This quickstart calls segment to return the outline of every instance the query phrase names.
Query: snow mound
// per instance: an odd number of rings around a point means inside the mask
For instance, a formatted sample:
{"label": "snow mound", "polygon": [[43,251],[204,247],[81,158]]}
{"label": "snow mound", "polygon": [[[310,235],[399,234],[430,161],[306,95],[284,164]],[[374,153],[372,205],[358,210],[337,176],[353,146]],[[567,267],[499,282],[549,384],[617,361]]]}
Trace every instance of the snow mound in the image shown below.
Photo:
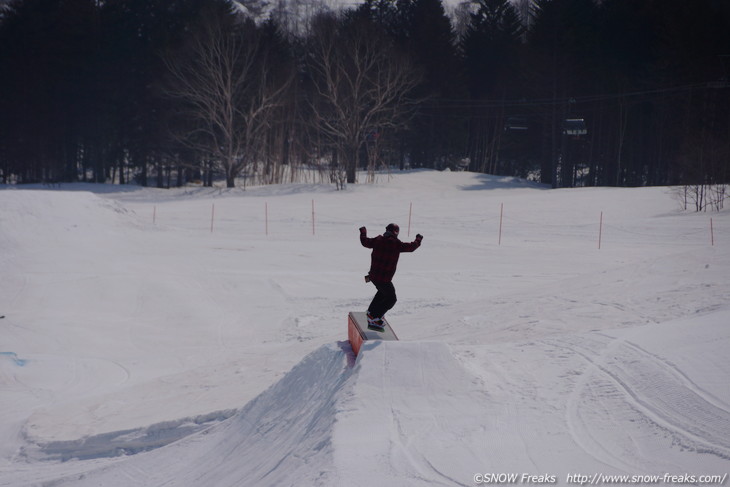
{"label": "snow mound", "polygon": [[0,190],[0,220],[6,233],[16,233],[20,236],[37,236],[40,229],[45,236],[49,233],[60,235],[82,228],[89,228],[99,230],[106,229],[118,222],[128,224],[131,212],[118,202],[98,196],[90,192],[68,192],[45,190]]}
{"label": "snow mound", "polygon": [[[365,344],[355,365],[349,344],[343,342],[321,347],[307,356],[278,382],[248,404],[235,416],[207,430],[151,452],[137,454],[95,472],[67,477],[60,485],[84,486],[89,485],[214,485],[218,487],[254,485],[341,485],[343,478],[350,485],[418,485],[435,475],[444,479],[456,478],[467,468],[473,468],[475,445],[473,435],[484,433],[473,429],[474,414],[479,414],[479,405],[486,397],[478,381],[466,372],[443,343],[374,342]],[[454,458],[463,458],[463,463],[454,462]],[[373,464],[380,465],[375,473]]]}
{"label": "snow mound", "polygon": [[[96,257],[100,247],[108,248],[124,238],[132,228],[139,226],[134,213],[115,201],[107,199],[88,192],[67,192],[44,190],[0,190],[0,245],[3,250],[0,261],[3,266],[17,265],[20,272],[29,270],[28,263],[32,263],[34,268],[46,269],[60,260],[70,260],[68,264],[87,264],[92,253]],[[49,252],[49,244],[59,252]]]}
{"label": "snow mound", "polygon": [[454,357],[446,344],[438,342],[380,342],[365,342],[361,350],[349,396],[343,399],[334,434],[336,468],[352,486],[458,485],[464,484],[465,474],[481,464],[479,458],[489,418],[484,418],[483,404],[488,398],[482,383],[468,373]]}
{"label": "snow mound", "polygon": [[[153,485],[212,485],[216,486],[322,484],[333,472],[322,468],[332,456],[331,437],[337,414],[337,400],[351,375],[347,353],[338,345],[325,345],[308,355],[278,382],[249,403],[235,416],[209,429],[157,450],[128,457],[121,462],[89,474],[73,475],[60,484],[77,486],[102,485],[148,486]],[[313,472],[310,465],[319,465],[319,469]]]}

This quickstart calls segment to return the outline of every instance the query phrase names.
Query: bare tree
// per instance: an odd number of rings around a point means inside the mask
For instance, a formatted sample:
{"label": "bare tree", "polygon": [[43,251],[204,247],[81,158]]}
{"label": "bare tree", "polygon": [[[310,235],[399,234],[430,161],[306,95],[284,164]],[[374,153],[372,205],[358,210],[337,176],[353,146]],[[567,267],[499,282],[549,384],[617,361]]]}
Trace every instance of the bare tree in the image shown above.
{"label": "bare tree", "polygon": [[350,21],[345,24],[336,14],[319,15],[314,21],[310,50],[309,67],[312,77],[315,95],[311,102],[315,122],[320,132],[332,145],[340,162],[338,167],[341,172],[344,167],[344,177],[339,182],[355,183],[361,152],[369,137],[379,136],[388,131],[393,132],[403,127],[412,115],[415,102],[409,95],[421,79],[407,58],[400,55],[384,33],[373,31],[373,26],[366,21]]}
{"label": "bare tree", "polygon": [[193,35],[184,50],[163,56],[170,77],[166,92],[168,96],[180,101],[181,114],[187,123],[174,134],[179,141],[218,162],[225,173],[227,187],[235,187],[235,180],[253,159],[258,149],[257,142],[263,139],[262,134],[271,126],[271,113],[281,102],[283,94],[291,83],[291,77],[274,76],[266,47],[262,43],[257,27],[252,21],[236,19],[229,28],[218,16],[205,16],[198,32]]}

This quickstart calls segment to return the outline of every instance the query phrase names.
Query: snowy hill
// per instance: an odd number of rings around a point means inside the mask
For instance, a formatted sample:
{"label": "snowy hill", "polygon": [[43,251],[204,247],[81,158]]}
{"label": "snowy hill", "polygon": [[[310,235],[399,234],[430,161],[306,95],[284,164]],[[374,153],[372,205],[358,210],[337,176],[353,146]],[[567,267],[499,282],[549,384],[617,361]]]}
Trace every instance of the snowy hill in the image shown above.
{"label": "snowy hill", "polygon": [[[232,190],[203,188],[164,190],[75,184],[61,189],[0,187],[0,357],[0,486],[51,485],[86,486],[474,485],[499,480],[505,483],[566,485],[578,475],[629,475],[623,482],[672,483],[671,475],[695,476],[694,483],[720,484],[730,470],[730,305],[730,218],[725,214],[682,213],[669,188],[549,190],[523,181],[473,174],[418,171],[379,177],[377,184],[350,186],[345,192],[310,184]],[[403,241],[422,233],[425,242],[417,252],[402,256],[395,282],[399,301],[388,316],[402,341],[366,345],[356,361],[346,341],[346,312],[365,309],[375,289],[362,282],[370,254],[359,245],[357,228],[365,224],[372,236],[393,220],[401,225]]]}

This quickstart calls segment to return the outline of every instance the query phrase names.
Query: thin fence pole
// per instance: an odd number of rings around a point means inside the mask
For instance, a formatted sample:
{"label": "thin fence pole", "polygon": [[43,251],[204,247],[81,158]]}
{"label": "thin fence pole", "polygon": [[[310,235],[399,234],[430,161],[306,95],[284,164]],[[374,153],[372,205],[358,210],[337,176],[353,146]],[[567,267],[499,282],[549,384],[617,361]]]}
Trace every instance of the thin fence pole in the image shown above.
{"label": "thin fence pole", "polygon": [[412,203],[411,201],[409,208],[408,228],[408,231],[407,236],[410,237],[411,226],[412,210]]}
{"label": "thin fence pole", "polygon": [[600,214],[599,227],[598,247],[599,251],[601,249],[602,237],[602,226],[603,218],[603,214],[602,210]]}
{"label": "thin fence pole", "polygon": [[211,215],[211,219],[210,232],[213,233],[214,225],[215,207],[214,202],[212,205]]}
{"label": "thin fence pole", "polygon": [[315,233],[315,203],[313,198],[312,200],[312,234],[314,237]]}
{"label": "thin fence pole", "polygon": [[501,245],[502,236],[503,216],[503,203],[501,203],[500,206],[500,219],[499,230],[498,245],[502,246]]}

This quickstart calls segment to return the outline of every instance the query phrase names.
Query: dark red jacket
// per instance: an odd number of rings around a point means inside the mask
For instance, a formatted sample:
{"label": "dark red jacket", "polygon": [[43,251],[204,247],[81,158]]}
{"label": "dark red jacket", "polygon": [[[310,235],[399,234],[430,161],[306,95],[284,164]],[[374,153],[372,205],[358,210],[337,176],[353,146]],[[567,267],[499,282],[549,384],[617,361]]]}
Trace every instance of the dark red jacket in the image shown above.
{"label": "dark red jacket", "polygon": [[361,232],[360,237],[361,244],[367,248],[372,248],[371,259],[371,265],[369,273],[371,281],[384,282],[391,282],[396,270],[400,252],[412,252],[421,246],[421,239],[419,238],[412,242],[408,243],[400,241],[396,236],[388,233],[372,238],[368,238],[365,232]]}

